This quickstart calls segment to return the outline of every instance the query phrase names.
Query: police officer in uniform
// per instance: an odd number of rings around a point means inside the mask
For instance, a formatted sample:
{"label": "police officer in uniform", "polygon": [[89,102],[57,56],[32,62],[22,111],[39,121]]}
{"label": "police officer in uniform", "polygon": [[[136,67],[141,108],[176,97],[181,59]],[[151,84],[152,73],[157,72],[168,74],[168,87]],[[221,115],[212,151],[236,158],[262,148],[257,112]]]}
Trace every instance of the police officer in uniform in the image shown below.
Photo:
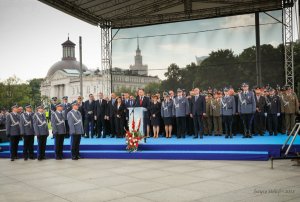
{"label": "police officer in uniform", "polygon": [[198,134],[199,134],[201,139],[203,139],[203,131],[204,133],[203,124],[203,116],[207,115],[206,114],[206,104],[205,97],[202,95],[200,95],[200,90],[199,88],[195,88],[194,91],[194,95],[195,96],[191,97],[190,117],[193,118],[194,132],[194,138],[198,138]]}
{"label": "police officer in uniform", "polygon": [[63,107],[63,112],[65,120],[66,132],[66,133],[65,137],[68,138],[69,138],[69,127],[67,119],[67,115],[68,113],[72,108],[70,103],[68,103],[68,96],[64,96],[63,99],[63,103],[62,101]]}
{"label": "police officer in uniform", "polygon": [[163,97],[164,97],[164,101],[162,102],[161,109],[161,116],[163,119],[165,127],[165,130],[166,138],[171,138],[172,136],[172,129],[173,113],[172,115],[173,109],[173,102],[170,98],[169,94],[166,92],[164,92]]}
{"label": "police officer in uniform", "polygon": [[39,161],[44,160],[46,159],[45,154],[46,146],[47,142],[47,138],[49,135],[49,131],[48,126],[44,112],[44,107],[41,105],[40,104],[37,108],[37,112],[34,114],[33,119],[33,124],[35,135],[37,136],[38,144],[38,159]]}
{"label": "police officer in uniform", "polygon": [[17,106],[16,104],[12,106],[12,112],[7,115],[6,118],[6,134],[7,136],[10,140],[10,155],[11,161],[13,161],[18,158],[17,151],[18,153],[18,146],[20,138],[20,124],[19,126],[20,120],[20,116],[18,113],[18,104]]}
{"label": "police officer in uniform", "polygon": [[286,86],[285,88],[286,92],[281,96],[281,112],[284,113],[285,119],[285,124],[287,131],[287,135],[290,133],[295,124],[296,114],[300,113],[299,112],[299,104],[297,96],[293,91],[291,87],[290,86]]}
{"label": "police officer in uniform", "polygon": [[244,133],[243,138],[252,138],[252,134],[251,131],[254,114],[256,110],[256,105],[254,93],[251,91],[249,91],[249,86],[247,83],[243,83],[242,86],[242,92],[239,93],[238,98],[238,113],[240,114],[243,124],[244,129]]}
{"label": "police officer in uniform", "polygon": [[186,97],[183,97],[183,92],[179,87],[177,90],[177,96],[178,97],[174,98],[173,105],[173,116],[174,114],[176,118],[177,132],[177,138],[185,138],[186,122],[186,116],[190,114],[189,103]]}
{"label": "police officer in uniform", "polygon": [[205,136],[212,136],[212,118],[210,112],[212,96],[212,94],[208,93],[207,94],[205,98],[206,106],[206,113],[203,117],[204,132]]}
{"label": "police officer in uniform", "polygon": [[214,97],[211,101],[211,104],[210,113],[213,118],[214,131],[214,135],[217,136],[222,136],[223,131],[222,127],[222,123],[221,106],[221,100],[220,96],[221,96],[216,90],[214,93]]}
{"label": "police officer in uniform", "polygon": [[[52,97],[51,100],[50,108],[49,113],[49,117],[51,121],[51,115],[56,111],[57,97]],[[55,138],[53,135],[51,139],[54,139]]]}
{"label": "police officer in uniform", "polygon": [[77,160],[81,158],[79,154],[79,149],[81,137],[84,133],[84,130],[82,120],[82,116],[80,112],[78,110],[79,107],[77,102],[76,101],[72,103],[72,109],[67,115],[67,119],[70,127],[71,143],[71,148],[72,160]]}
{"label": "police officer in uniform", "polygon": [[226,132],[225,138],[228,138],[230,135],[230,138],[233,138],[232,130],[233,116],[235,114],[236,110],[235,98],[231,95],[229,94],[229,90],[228,88],[224,88],[224,95],[221,99],[221,112],[222,118],[225,128],[225,134]]}
{"label": "police officer in uniform", "polygon": [[63,105],[59,103],[57,104],[56,105],[56,111],[52,113],[51,120],[52,131],[53,135],[55,138],[55,150],[56,160],[62,160],[63,158],[63,153],[64,137],[66,133],[65,119],[62,111],[63,109]]}
{"label": "police officer in uniform", "polygon": [[29,104],[25,106],[25,112],[21,114],[20,119],[20,129],[21,137],[22,135],[24,140],[23,145],[23,154],[25,162],[27,159],[28,161],[28,157],[33,160],[34,160],[34,137],[33,118],[32,108]]}
{"label": "police officer in uniform", "polygon": [[266,111],[265,116],[266,114],[268,122],[269,134],[271,137],[274,133],[274,135],[277,136],[278,124],[278,118],[280,115],[281,107],[280,100],[279,96],[275,95],[275,89],[271,88],[269,90],[269,94],[266,98]]}

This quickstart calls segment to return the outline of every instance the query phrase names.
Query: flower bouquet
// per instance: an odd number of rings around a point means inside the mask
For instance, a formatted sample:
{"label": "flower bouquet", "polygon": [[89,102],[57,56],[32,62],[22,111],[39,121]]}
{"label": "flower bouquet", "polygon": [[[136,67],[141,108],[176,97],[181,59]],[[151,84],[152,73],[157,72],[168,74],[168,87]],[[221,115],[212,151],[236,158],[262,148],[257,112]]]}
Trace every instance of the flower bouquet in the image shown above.
{"label": "flower bouquet", "polygon": [[131,125],[131,129],[130,131],[126,130],[126,143],[127,145],[126,150],[130,152],[134,152],[138,150],[139,143],[144,137],[140,131],[139,132],[140,128],[141,120],[140,118],[138,122],[137,129],[135,126],[135,122],[134,117],[133,117]]}

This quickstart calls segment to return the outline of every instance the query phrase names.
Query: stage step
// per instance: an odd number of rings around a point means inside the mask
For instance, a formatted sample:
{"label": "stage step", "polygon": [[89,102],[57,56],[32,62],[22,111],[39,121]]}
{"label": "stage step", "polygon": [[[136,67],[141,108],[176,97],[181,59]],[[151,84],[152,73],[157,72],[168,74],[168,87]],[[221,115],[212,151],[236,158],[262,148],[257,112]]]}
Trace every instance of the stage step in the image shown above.
{"label": "stage step", "polygon": [[[268,160],[269,156],[268,151],[169,151],[171,150],[165,151],[161,151],[157,150],[153,151],[139,151],[131,153],[126,151],[116,150],[82,150],[80,153],[82,158],[88,158],[111,159],[162,159],[197,160]],[[46,154],[47,158],[55,158],[54,151],[48,150],[47,149]],[[0,152],[0,158],[9,158],[9,151]],[[64,155],[67,159],[71,157],[70,151],[64,151]],[[20,157],[22,156],[22,151],[19,151]]]}
{"label": "stage step", "polygon": [[[280,148],[276,145],[255,145],[247,144],[249,145],[217,144],[213,145],[197,144],[199,145],[177,144],[178,145],[172,144],[169,145],[165,144],[142,144],[139,146],[139,150],[145,152],[153,152],[157,151],[166,152],[172,152],[176,151],[181,152],[204,152],[202,153],[209,152],[217,152],[221,151],[228,152],[241,152],[239,153],[246,152],[264,152],[268,150],[269,156],[280,156]],[[125,144],[116,144],[100,145],[84,144],[80,146],[80,151],[107,151],[114,152],[116,151],[123,152],[127,149]],[[7,143],[6,145],[0,145],[0,151],[9,151],[9,147]],[[45,150],[54,151],[54,146],[52,145],[47,145]],[[64,150],[70,151],[70,145],[64,145]],[[18,149],[22,151],[24,145],[20,144]],[[37,145],[35,145],[34,148],[35,152],[37,149]]]}

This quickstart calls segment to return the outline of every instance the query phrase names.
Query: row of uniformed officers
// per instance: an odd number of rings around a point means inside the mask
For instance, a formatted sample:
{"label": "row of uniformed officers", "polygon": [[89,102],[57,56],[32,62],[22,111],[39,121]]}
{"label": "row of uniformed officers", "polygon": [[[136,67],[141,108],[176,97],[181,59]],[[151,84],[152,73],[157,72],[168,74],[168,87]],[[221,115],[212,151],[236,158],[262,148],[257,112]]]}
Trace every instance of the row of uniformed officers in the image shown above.
{"label": "row of uniformed officers", "polygon": [[[34,152],[34,138],[37,137],[38,146],[37,151],[37,156],[38,160],[42,160],[46,159],[45,153],[47,142],[47,138],[49,134],[48,124],[45,115],[43,106],[41,105],[36,108],[37,112],[33,113],[31,105],[26,105],[24,113],[18,113],[18,106],[16,104],[11,108],[13,112],[6,114],[6,134],[10,141],[10,154],[11,162],[18,158],[18,147],[21,136],[24,140],[23,152],[24,160],[35,159]],[[78,110],[78,103],[76,102],[71,103],[72,109],[67,113],[66,117],[69,127],[69,133],[71,137],[71,151],[72,159],[76,160],[80,159],[79,152],[80,139],[84,132],[81,114]],[[57,160],[63,159],[63,145],[66,132],[66,127],[65,118],[63,114],[63,104],[60,103],[55,105],[56,109],[52,114],[51,119],[52,132],[55,139],[55,156]]]}
{"label": "row of uniformed officers", "polygon": [[176,96],[172,91],[163,94],[163,98],[161,101],[158,95],[147,96],[143,89],[139,89],[135,98],[126,93],[121,97],[117,97],[113,92],[110,99],[105,99],[102,93],[99,93],[99,99],[96,101],[91,93],[88,100],[80,104],[81,111],[85,120],[85,136],[88,137],[91,133],[91,137],[96,136],[105,138],[108,134],[112,137],[124,137],[124,128],[128,127],[129,111],[129,107],[144,107],[146,110],[144,124],[147,127],[143,129],[148,138],[152,129],[153,138],[157,138],[159,133],[165,133],[166,138],[170,138],[172,133],[176,134],[178,138],[185,138],[185,134],[194,134],[195,138],[203,138],[204,135],[213,135],[220,136],[225,133],[226,138],[232,138],[235,133],[242,133],[244,138],[251,138],[253,134],[263,135],[267,129],[270,135],[277,135],[280,126],[282,133],[289,133],[294,125],[296,116],[299,111],[299,103],[296,95],[291,88],[287,85],[283,91],[276,91],[272,88],[263,88],[255,87],[252,91],[247,83],[243,83],[240,92],[235,93],[232,88],[224,88],[223,92],[207,93],[202,92],[197,88],[193,89],[187,97],[182,89],[178,89]]}
{"label": "row of uniformed officers", "polygon": [[[238,128],[240,119],[242,127],[240,131],[244,138],[252,138],[252,134],[263,135],[267,129],[270,135],[277,135],[279,128],[279,120],[281,124],[280,132],[289,134],[295,124],[296,117],[299,113],[299,104],[297,96],[291,87],[287,86],[281,91],[277,91],[270,87],[266,88],[256,87],[250,91],[248,83],[242,83],[240,92],[236,93],[232,88],[224,88],[223,92],[218,92],[203,94],[199,93],[199,89],[197,88],[190,92],[190,96],[186,97],[182,95],[182,89],[177,89],[177,97],[170,98],[174,107],[170,107],[169,113],[176,117],[177,133],[180,137],[184,137],[183,127],[185,128],[184,124],[192,122],[194,126],[194,134],[196,139],[200,133],[200,139],[204,134],[209,135],[221,136],[225,131],[225,138],[232,137],[237,130],[233,131],[233,127]],[[161,103],[165,106],[166,100]],[[163,106],[161,110],[167,110]],[[184,119],[190,120],[185,122]]]}

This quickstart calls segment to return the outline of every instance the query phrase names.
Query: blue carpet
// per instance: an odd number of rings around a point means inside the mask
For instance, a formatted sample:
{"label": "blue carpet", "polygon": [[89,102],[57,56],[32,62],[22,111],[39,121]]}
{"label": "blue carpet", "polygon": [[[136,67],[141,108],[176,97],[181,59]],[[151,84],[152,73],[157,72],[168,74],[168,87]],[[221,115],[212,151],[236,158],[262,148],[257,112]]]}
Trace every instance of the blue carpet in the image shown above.
{"label": "blue carpet", "polygon": [[[186,144],[187,145],[212,145],[210,144],[219,145],[227,144],[238,145],[263,145],[267,144],[272,145],[282,145],[287,137],[285,134],[280,134],[277,136],[270,136],[267,134],[264,136],[254,136],[250,139],[248,138],[244,138],[240,135],[234,136],[231,140],[230,138],[226,139],[224,136],[220,137],[212,136],[206,136],[202,139],[198,138],[199,139],[194,139],[190,136],[188,136],[184,139],[177,139],[175,136],[169,139],[163,138],[165,137],[160,137],[157,139],[152,138],[148,138],[146,144],[161,145],[178,145],[178,144],[182,145]],[[125,145],[125,139],[107,138],[92,138],[94,139],[86,138],[81,138],[81,145]],[[50,145],[54,145],[54,140],[48,137],[47,144]],[[300,145],[300,138],[296,138],[295,145]],[[65,144],[70,144],[70,139],[65,139]],[[0,147],[1,146],[9,145],[9,143],[5,143],[0,143]],[[35,140],[35,146],[37,143]],[[141,143],[143,144],[143,140]]]}
{"label": "blue carpet", "polygon": [[[249,138],[245,139],[241,135],[235,136],[231,139],[225,139],[225,137],[206,136],[202,139],[194,139],[190,136],[188,136],[184,139],[178,139],[175,137],[168,139],[161,137],[157,139],[149,138],[145,144],[142,140],[138,152],[132,153],[125,151],[125,139],[107,138],[99,138],[90,139],[82,138],[80,147],[81,151],[81,156],[85,158],[102,158],[125,159],[183,159],[187,160],[191,159],[216,160],[268,160],[270,156],[275,157],[280,156],[280,149],[287,137],[286,135],[280,134],[277,136],[271,136],[267,135],[263,136],[255,136],[249,140]],[[54,158],[54,140],[48,137],[47,144],[47,149],[46,154],[48,158]],[[0,158],[9,158],[9,143],[0,143]],[[66,158],[70,158],[70,139],[65,139],[64,144],[64,154]],[[291,151],[300,151],[300,139],[296,139]],[[20,140],[19,149],[19,154],[22,156],[23,143]],[[35,140],[35,149],[37,148],[37,144]]]}

